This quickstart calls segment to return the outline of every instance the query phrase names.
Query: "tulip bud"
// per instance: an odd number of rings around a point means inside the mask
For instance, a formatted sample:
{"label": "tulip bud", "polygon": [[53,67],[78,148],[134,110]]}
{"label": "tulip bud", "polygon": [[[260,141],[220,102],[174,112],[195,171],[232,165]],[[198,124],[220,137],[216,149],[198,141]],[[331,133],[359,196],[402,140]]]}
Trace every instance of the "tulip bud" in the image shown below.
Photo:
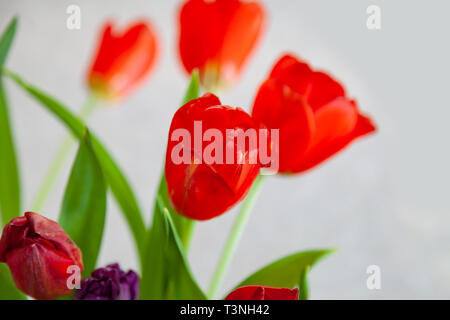
{"label": "tulip bud", "polygon": [[77,291],[74,297],[74,300],[136,300],[139,295],[139,279],[137,275],[134,271],[130,270],[126,273],[120,268],[119,264],[115,263],[102,268],[97,269],[92,272],[92,277],[87,278],[82,280],[81,285],[81,289]]}
{"label": "tulip bud", "polygon": [[224,300],[298,300],[299,296],[299,291],[297,288],[293,289],[283,288],[279,288],[263,286],[245,286],[236,289],[229,294]]}
{"label": "tulip bud", "polygon": [[83,266],[81,252],[77,246],[57,223],[33,212],[26,212],[24,216],[12,219],[4,228],[0,242],[0,261],[8,264],[14,281],[17,287],[26,294],[36,299],[51,299],[70,294],[72,290],[68,288],[67,281],[71,274],[67,271],[69,267],[78,266],[82,272]]}
{"label": "tulip bud", "polygon": [[223,213],[242,199],[246,195],[259,172],[260,168],[258,147],[259,129],[249,115],[241,109],[222,105],[219,99],[214,94],[207,94],[185,104],[174,115],[169,132],[169,139],[166,154],[165,172],[170,200],[177,211],[188,218],[199,220],[205,220],[213,218]]}
{"label": "tulip bud", "polygon": [[187,72],[191,73],[196,67],[199,71],[200,80],[206,90],[215,92],[234,83],[251,52],[254,48],[262,33],[265,20],[265,16],[263,6],[257,2],[234,0],[216,0],[212,1],[198,0],[188,0],[183,5],[180,12],[179,49],[182,62]]}
{"label": "tulip bud", "polygon": [[90,88],[98,95],[104,98],[111,99],[120,98],[126,94],[145,78],[155,64],[157,49],[157,41],[155,33],[149,24],[144,22],[140,22],[133,25],[123,32],[113,31],[113,26],[109,22],[104,28],[98,50],[92,66],[89,71],[88,80]]}

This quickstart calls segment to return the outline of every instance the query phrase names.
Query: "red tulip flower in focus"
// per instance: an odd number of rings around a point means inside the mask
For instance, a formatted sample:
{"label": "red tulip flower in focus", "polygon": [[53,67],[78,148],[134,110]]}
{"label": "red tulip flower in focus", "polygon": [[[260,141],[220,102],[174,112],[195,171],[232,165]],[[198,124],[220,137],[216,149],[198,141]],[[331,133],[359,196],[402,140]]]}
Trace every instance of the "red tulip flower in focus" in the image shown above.
{"label": "red tulip flower in focus", "polygon": [[33,212],[26,212],[24,216],[12,219],[4,228],[0,242],[0,261],[8,264],[14,281],[17,287],[26,294],[36,299],[52,299],[69,294],[73,291],[67,287],[68,277],[72,275],[67,271],[70,266],[78,266],[81,273],[83,266],[81,252],[77,246],[57,223]]}
{"label": "red tulip flower in focus", "polygon": [[313,70],[305,63],[289,55],[285,55],[277,62],[268,78],[261,86],[255,100],[252,113],[255,120],[264,124],[269,128],[279,128],[279,173],[299,173],[314,167],[329,158],[348,145],[354,140],[375,131],[375,126],[369,117],[361,114],[355,101],[348,98],[341,84],[325,73]]}
{"label": "red tulip flower in focus", "polygon": [[189,102],[180,108],[173,117],[169,133],[169,138],[166,155],[165,172],[170,200],[177,211],[188,218],[199,220],[211,219],[225,212],[245,196],[259,173],[260,165],[257,160],[258,150],[258,145],[247,141],[245,148],[238,145],[238,140],[230,130],[237,132],[247,132],[252,130],[257,134],[258,129],[250,116],[241,109],[222,105],[219,99],[214,94],[207,94]]}
{"label": "red tulip flower in focus", "polygon": [[258,2],[246,2],[238,0],[217,0],[213,1],[201,0],[189,0],[181,7],[180,18],[179,47],[182,62],[187,72],[191,73],[195,68],[199,69],[201,84],[209,91],[214,91],[228,86],[233,83],[239,74],[242,67],[262,34],[265,17],[263,8]]}
{"label": "red tulip flower in focus", "polygon": [[263,286],[245,286],[236,289],[227,296],[225,300],[299,300],[299,291],[297,288],[293,289],[283,288],[279,288]]}
{"label": "red tulip flower in focus", "polygon": [[97,53],[88,75],[88,79],[89,85],[92,90],[103,98],[112,99],[120,98],[130,91],[148,75],[155,63],[157,51],[157,39],[154,31],[148,23],[142,22],[137,22],[122,32],[114,30],[111,23],[106,24],[103,31]]}

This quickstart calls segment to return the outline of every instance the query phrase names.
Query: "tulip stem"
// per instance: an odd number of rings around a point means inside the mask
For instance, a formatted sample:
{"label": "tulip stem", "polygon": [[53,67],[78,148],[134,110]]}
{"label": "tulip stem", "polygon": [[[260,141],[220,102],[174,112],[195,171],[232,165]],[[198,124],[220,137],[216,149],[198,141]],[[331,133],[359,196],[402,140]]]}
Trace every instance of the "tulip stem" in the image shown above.
{"label": "tulip stem", "polygon": [[256,202],[256,200],[261,189],[263,179],[264,175],[259,175],[256,179],[253,185],[244,201],[233,226],[215,271],[208,292],[208,296],[210,299],[214,299],[218,290],[221,286],[228,270],[240,239],[253,207]]}
{"label": "tulip stem", "polygon": [[186,253],[189,251],[190,246],[194,232],[195,226],[196,225],[195,220],[193,220],[188,218],[187,217],[184,225],[184,229],[181,240]]}
{"label": "tulip stem", "polygon": [[[74,139],[71,134],[67,134],[62,141],[47,171],[44,179],[40,186],[36,195],[32,203],[32,210],[36,212],[40,212],[44,205],[52,189],[55,182],[69,155],[74,143]],[[88,97],[79,114],[79,118],[83,121],[89,117],[95,109],[98,104],[98,98],[92,92]]]}

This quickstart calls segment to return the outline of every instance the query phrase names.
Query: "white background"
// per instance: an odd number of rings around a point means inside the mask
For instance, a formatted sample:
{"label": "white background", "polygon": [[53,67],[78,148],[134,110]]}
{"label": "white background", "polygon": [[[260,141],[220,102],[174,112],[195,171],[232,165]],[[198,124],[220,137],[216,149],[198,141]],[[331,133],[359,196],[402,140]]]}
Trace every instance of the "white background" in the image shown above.
{"label": "white background", "polygon": [[[249,110],[257,88],[282,52],[293,52],[318,68],[328,70],[344,83],[350,95],[357,99],[362,110],[373,117],[379,129],[375,135],[357,142],[325,164],[306,174],[290,177],[272,177],[266,181],[225,283],[224,293],[253,271],[278,257],[303,249],[337,247],[341,250],[323,261],[312,270],[310,278],[311,299],[337,298],[450,298],[450,270],[449,135],[449,49],[448,38],[450,5],[447,1],[326,0],[282,1],[264,1],[269,17],[267,32],[237,85],[220,97],[223,103]],[[177,19],[178,1],[83,1],[79,0],[65,1],[0,0],[0,29],[4,28],[13,15],[18,14],[20,21],[18,32],[7,66],[63,101],[74,111],[79,109],[86,97],[85,77],[102,23],[111,16],[122,26],[136,18],[149,18],[158,30],[162,48],[157,67],[149,80],[119,106],[104,105],[90,120],[89,124],[110,149],[132,183],[148,221],[160,175],[171,117],[178,107],[187,83],[187,77],[180,65],[177,50]],[[12,84],[8,84],[12,120],[20,159],[22,181],[24,185],[24,210],[29,209],[31,200],[65,131],[62,125]],[[205,289],[236,212],[233,210],[219,218],[198,224],[190,257],[194,272]],[[109,199],[107,225],[99,264],[118,261],[126,268],[137,266],[130,235],[113,199]],[[69,162],[53,195],[42,213],[51,218],[57,217],[70,167]],[[382,290],[369,291],[366,286],[366,267],[372,264],[380,265],[382,274]],[[82,17],[81,30],[71,31],[66,28],[66,9],[69,4],[80,5]],[[372,4],[380,5],[382,12],[382,30],[368,31],[366,8]]]}

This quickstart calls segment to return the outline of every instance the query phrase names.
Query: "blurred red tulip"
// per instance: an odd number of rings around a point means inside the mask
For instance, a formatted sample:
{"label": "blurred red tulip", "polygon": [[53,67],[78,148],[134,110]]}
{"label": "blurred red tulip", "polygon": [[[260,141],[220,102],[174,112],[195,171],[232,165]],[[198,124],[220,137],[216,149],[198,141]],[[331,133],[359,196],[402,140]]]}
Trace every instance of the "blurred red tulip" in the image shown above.
{"label": "blurred red tulip", "polygon": [[236,289],[229,294],[224,300],[298,300],[299,296],[299,291],[297,288],[293,289],[283,288],[279,288],[263,286],[245,286]]}
{"label": "blurred red tulip", "polygon": [[289,55],[285,55],[277,62],[268,78],[261,86],[255,100],[252,112],[254,119],[264,124],[269,128],[279,128],[279,173],[299,173],[314,167],[335,154],[357,138],[375,131],[375,126],[370,118],[361,114],[355,101],[348,98],[341,84],[325,73],[313,70],[305,63]]}
{"label": "blurred red tulip", "polygon": [[78,266],[81,273],[83,266],[81,252],[77,246],[57,223],[33,212],[26,212],[23,217],[16,217],[5,226],[0,241],[0,262],[7,262],[14,281],[17,287],[26,294],[36,299],[52,299],[69,294],[73,291],[67,287],[67,279],[72,274],[68,272],[68,266]]}
{"label": "blurred red tulip", "polygon": [[107,23],[102,33],[96,56],[89,72],[88,77],[89,87],[96,93],[102,97],[109,99],[114,99],[122,97],[128,93],[140,82],[147,76],[155,63],[157,51],[157,39],[154,31],[148,23],[144,22],[136,22],[123,32],[113,31],[113,27],[111,23]]}
{"label": "blurred red tulip", "polygon": [[[250,129],[258,130],[249,114],[240,109],[222,105],[219,99],[214,94],[206,94],[203,96],[189,102],[180,108],[173,117],[169,133],[169,138],[166,155],[165,171],[170,199],[175,209],[181,214],[192,219],[201,220],[211,219],[223,213],[238,202],[246,195],[259,172],[260,166],[258,161],[251,161],[256,159],[258,154],[258,146],[251,143],[246,143],[245,148],[238,145],[237,139],[229,130],[235,130],[245,132]],[[180,146],[183,147],[183,161],[177,158],[180,153]],[[208,149],[215,159],[207,159]],[[209,133],[214,133],[220,136],[206,138]],[[211,145],[219,146],[215,152],[211,151]],[[204,139],[212,142],[204,143],[197,139]],[[216,156],[222,160],[217,160]]]}
{"label": "blurred red tulip", "polygon": [[234,82],[239,74],[242,67],[262,34],[265,18],[263,6],[256,2],[246,2],[238,0],[217,0],[213,1],[201,0],[189,0],[181,7],[180,18],[179,47],[182,62],[187,72],[191,73],[194,68],[198,68],[202,85],[209,91],[214,91],[228,86]]}

